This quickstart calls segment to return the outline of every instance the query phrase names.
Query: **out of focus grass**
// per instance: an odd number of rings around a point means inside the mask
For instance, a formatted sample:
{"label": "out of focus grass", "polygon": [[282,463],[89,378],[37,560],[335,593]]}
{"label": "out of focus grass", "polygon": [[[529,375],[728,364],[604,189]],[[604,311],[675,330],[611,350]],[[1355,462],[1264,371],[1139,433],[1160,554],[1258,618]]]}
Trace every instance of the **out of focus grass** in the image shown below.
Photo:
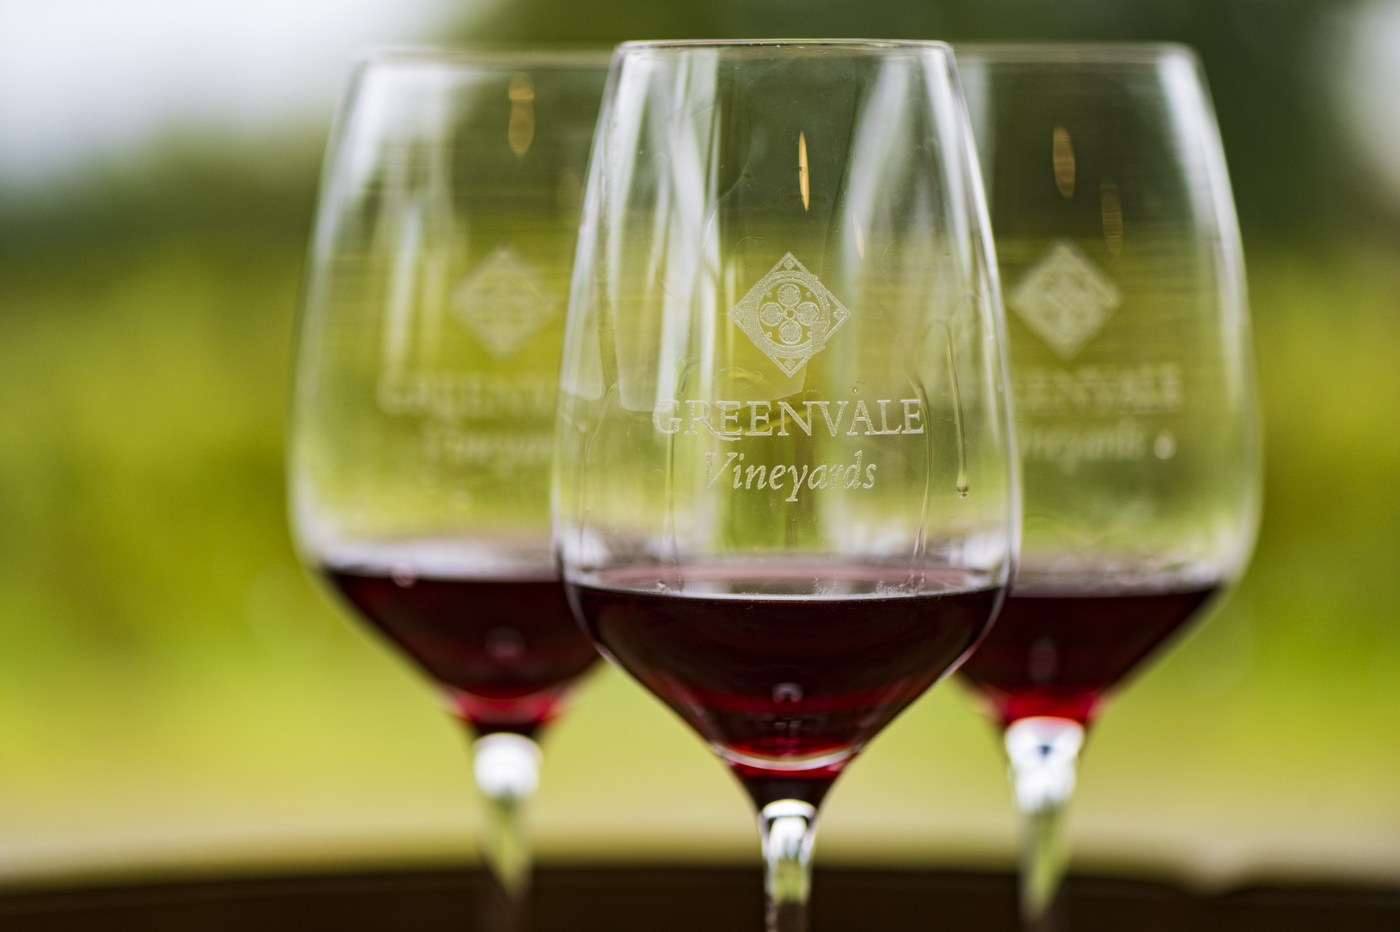
{"label": "out of focus grass", "polygon": [[[468,858],[475,815],[463,742],[424,684],[316,591],[296,567],[283,520],[281,430],[313,157],[289,171],[238,181],[177,167],[131,182],[132,196],[89,203],[81,192],[7,215],[0,239],[0,877],[93,871],[171,871],[311,859]],[[1345,250],[1257,249],[1249,254],[1260,376],[1267,419],[1266,508],[1258,552],[1246,582],[1220,615],[1134,684],[1109,713],[1090,746],[1074,828],[1083,864],[1185,872],[1209,880],[1270,871],[1400,877],[1400,671],[1400,438],[1392,421],[1400,391],[1400,275],[1390,257]],[[535,826],[545,858],[757,859],[752,826],[738,789],[680,724],[614,671],[602,671],[582,692],[576,710],[554,730]],[[1012,846],[1009,799],[992,733],[956,686],[944,684],[894,725],[837,786],[823,828],[821,859],[909,863],[1006,861]]]}

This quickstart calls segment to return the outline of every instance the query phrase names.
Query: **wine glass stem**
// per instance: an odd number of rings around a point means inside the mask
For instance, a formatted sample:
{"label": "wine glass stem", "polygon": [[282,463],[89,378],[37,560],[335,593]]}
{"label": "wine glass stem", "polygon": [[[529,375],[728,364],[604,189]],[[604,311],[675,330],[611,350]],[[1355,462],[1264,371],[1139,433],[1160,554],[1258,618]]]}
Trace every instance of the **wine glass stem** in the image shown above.
{"label": "wine glass stem", "polygon": [[767,932],[806,932],[808,925],[807,908],[811,885],[811,856],[816,828],[816,808],[807,802],[789,799],[770,802],[760,811],[759,822],[765,860],[765,884],[767,903],[766,920]]}
{"label": "wine glass stem", "polygon": [[1049,717],[1020,719],[1007,729],[1005,737],[1017,807],[1021,815],[1020,902],[1023,921],[1028,932],[1052,932],[1058,927],[1057,896],[1067,866],[1064,815],[1075,788],[1078,757],[1084,738],[1084,726],[1073,720]]}
{"label": "wine glass stem", "polygon": [[1048,806],[1022,814],[1021,839],[1020,892],[1021,913],[1027,932],[1053,932],[1061,926],[1057,919],[1057,894],[1064,874],[1066,862],[1063,834],[1063,806]]}
{"label": "wine glass stem", "polygon": [[485,818],[480,841],[483,856],[494,883],[482,912],[482,932],[515,932],[524,928],[525,903],[530,881],[531,858],[524,818],[525,807],[537,786],[540,755],[539,747],[530,738],[508,733],[496,733],[481,737],[473,744],[475,777],[484,802]]}

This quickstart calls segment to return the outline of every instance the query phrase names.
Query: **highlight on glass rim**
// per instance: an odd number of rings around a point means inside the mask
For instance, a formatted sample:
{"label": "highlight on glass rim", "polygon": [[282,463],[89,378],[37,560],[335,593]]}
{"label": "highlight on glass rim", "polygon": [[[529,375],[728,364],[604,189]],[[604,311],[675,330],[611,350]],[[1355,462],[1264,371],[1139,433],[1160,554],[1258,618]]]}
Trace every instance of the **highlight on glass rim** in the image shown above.
{"label": "highlight on glass rim", "polygon": [[1399,679],[1396,444],[1400,223],[1400,0],[1077,5],[876,0],[862,5],[439,0],[189,4],[121,0],[92,10],[14,6],[0,31],[0,507],[7,554],[0,590],[0,926],[26,931],[169,926],[559,932],[563,930],[965,928],[1060,932],[1122,928],[1368,930],[1400,924]]}

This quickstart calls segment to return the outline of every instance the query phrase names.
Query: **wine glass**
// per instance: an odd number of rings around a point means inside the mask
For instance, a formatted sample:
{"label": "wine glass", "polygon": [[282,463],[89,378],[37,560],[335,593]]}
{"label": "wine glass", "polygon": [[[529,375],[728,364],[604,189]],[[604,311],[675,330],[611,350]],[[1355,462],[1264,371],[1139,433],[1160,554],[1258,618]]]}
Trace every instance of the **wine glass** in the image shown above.
{"label": "wine glass", "polygon": [[832,783],[871,738],[966,655],[994,616],[1014,559],[1017,493],[1002,362],[1000,305],[976,165],[950,50],[940,43],[833,41],[626,43],[617,52],[595,140],[567,327],[556,440],[556,533],[567,591],[599,646],[694,728],[736,775],[757,808],[767,866],[768,929],[795,932],[805,927],[816,810]]}
{"label": "wine glass", "polygon": [[1189,49],[1170,45],[957,47],[981,159],[1006,299],[1024,500],[1023,545],[1010,596],[994,629],[961,670],[961,677],[987,702],[1002,727],[1023,825],[1022,912],[1032,929],[1054,924],[1052,905],[1064,868],[1061,820],[1074,786],[1078,752],[1105,696],[1242,572],[1252,547],[1259,513],[1257,414],[1241,247],[1222,149],[1199,63]]}
{"label": "wine glass", "polygon": [[371,56],[356,69],[328,151],[301,321],[289,444],[289,505],[301,555],[355,610],[438,684],[451,710],[474,734],[475,776],[490,813],[482,850],[498,884],[493,926],[519,925],[530,864],[520,808],[538,783],[539,750],[533,739],[598,653],[572,617],[553,556],[548,485],[563,322],[592,133],[607,73],[608,54],[388,52]]}

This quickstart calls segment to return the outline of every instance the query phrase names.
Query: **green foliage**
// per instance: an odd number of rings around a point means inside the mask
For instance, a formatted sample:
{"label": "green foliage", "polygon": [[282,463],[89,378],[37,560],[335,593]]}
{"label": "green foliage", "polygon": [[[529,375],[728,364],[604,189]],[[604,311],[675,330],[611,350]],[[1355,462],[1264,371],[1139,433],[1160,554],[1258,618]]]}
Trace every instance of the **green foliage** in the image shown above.
{"label": "green foliage", "polygon": [[[9,207],[0,221],[0,710],[0,850],[19,870],[101,863],[103,846],[123,862],[184,863],[175,839],[250,837],[253,855],[222,848],[219,858],[292,857],[277,837],[332,839],[307,856],[467,851],[467,763],[451,726],[407,666],[356,628],[296,570],[283,511],[281,430],[301,261],[311,210],[312,147],[284,147],[284,165],[250,171],[232,157],[188,156],[75,185],[60,198]],[[1340,848],[1400,833],[1392,776],[1400,764],[1400,578],[1392,571],[1400,528],[1400,440],[1389,422],[1400,387],[1393,349],[1400,341],[1394,262],[1338,248],[1318,252],[1273,248],[1249,256],[1266,427],[1266,504],[1258,553],[1247,579],[1220,616],[1127,691],[1096,734],[1085,773],[1082,822],[1145,838],[1187,829],[1205,839],[1285,825]],[[556,731],[537,825],[545,850],[585,857],[665,851],[673,858],[752,851],[740,794],[679,726],[638,690],[606,672]],[[1009,838],[1009,806],[990,732],[946,683],[893,727],[836,791],[824,833],[824,857],[903,856],[950,844],[961,852],[995,849]],[[668,841],[653,827],[666,818],[682,834]]]}

